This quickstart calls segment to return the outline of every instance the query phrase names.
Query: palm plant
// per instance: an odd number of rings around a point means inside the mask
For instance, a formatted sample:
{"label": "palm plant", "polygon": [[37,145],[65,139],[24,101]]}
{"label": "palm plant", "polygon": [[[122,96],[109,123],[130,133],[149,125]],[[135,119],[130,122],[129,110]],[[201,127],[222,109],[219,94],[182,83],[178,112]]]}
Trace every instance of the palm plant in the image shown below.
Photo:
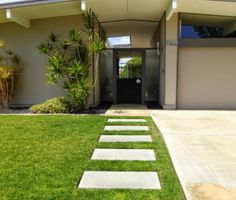
{"label": "palm plant", "polygon": [[98,21],[96,14],[90,9],[86,10],[83,14],[84,22],[84,29],[82,29],[86,34],[87,32],[88,37],[92,37],[94,35],[94,31],[97,23]]}
{"label": "palm plant", "polygon": [[87,42],[87,48],[90,55],[94,55],[95,61],[94,66],[91,66],[95,69],[94,70],[90,70],[95,72],[95,77],[93,81],[92,88],[93,89],[96,87],[100,72],[99,67],[99,63],[100,55],[105,48],[106,47],[105,43],[97,33],[95,35],[95,28],[98,22],[98,20],[96,14],[90,9],[83,14],[84,20],[84,28],[86,29],[83,29],[86,34],[87,32],[88,37]]}
{"label": "palm plant", "polygon": [[105,49],[106,46],[104,41],[100,39],[99,35],[97,33],[94,40],[93,41],[90,37],[88,44],[87,43],[88,50],[90,54],[94,54],[95,58],[95,63],[94,67],[95,71],[95,78],[93,84],[93,89],[96,86],[98,78],[100,73],[99,72],[99,61],[101,52]]}
{"label": "palm plant", "polygon": [[[101,52],[105,47],[105,42],[100,39],[99,35],[95,34],[95,28],[98,21],[96,15],[91,9],[86,11],[83,15],[84,19],[84,29],[81,30],[85,33],[88,39],[83,40],[80,32],[73,30],[70,31],[66,40],[62,40],[61,36],[51,33],[46,41],[39,44],[38,48],[41,53],[47,55],[48,59],[47,70],[47,77],[48,83],[52,84],[56,84],[59,80],[59,79],[63,79],[64,83],[64,88],[66,92],[67,96],[67,100],[72,111],[80,110],[88,105],[88,100],[89,96],[92,92],[93,88],[96,86],[99,74],[99,57]],[[89,72],[94,70],[89,70],[89,67],[94,67],[96,73],[95,78],[91,84],[89,78]],[[89,59],[94,57],[90,55],[94,55],[95,61],[95,66],[90,65]]]}
{"label": "palm plant", "polygon": [[70,109],[75,110],[79,110],[85,107],[86,102],[90,91],[91,85],[88,78],[88,66],[86,65],[87,59],[87,50],[82,39],[81,38],[81,34],[75,30],[71,30],[68,35],[68,38],[65,40],[61,40],[61,37],[53,33],[51,33],[46,41],[39,44],[38,48],[40,52],[48,56],[47,73],[47,77],[48,83],[52,84],[56,84],[62,78],[64,82],[64,88],[66,92],[67,96],[67,100],[69,104]]}

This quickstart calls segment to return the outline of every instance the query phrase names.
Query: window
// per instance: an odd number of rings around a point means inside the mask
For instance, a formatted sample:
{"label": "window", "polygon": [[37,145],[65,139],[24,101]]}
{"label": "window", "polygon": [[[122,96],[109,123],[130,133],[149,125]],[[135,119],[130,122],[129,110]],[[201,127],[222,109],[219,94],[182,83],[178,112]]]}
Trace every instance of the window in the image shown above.
{"label": "window", "polygon": [[137,78],[141,78],[142,60],[142,58],[140,57],[131,57],[129,58],[120,58],[119,63],[119,79]]}
{"label": "window", "polygon": [[203,26],[193,25],[182,25],[181,28],[181,38],[218,38],[229,38],[236,37],[236,31],[233,31],[228,33],[224,31],[224,28],[218,27]]}
{"label": "window", "polygon": [[114,48],[127,48],[131,47],[131,40],[130,36],[119,36],[117,37],[108,37],[107,42],[107,47]]}
{"label": "window", "polygon": [[232,17],[213,16],[203,15],[186,14],[182,14],[181,17],[181,30],[180,37],[184,39],[193,38],[191,39],[198,38],[232,38],[236,37],[236,18]]}

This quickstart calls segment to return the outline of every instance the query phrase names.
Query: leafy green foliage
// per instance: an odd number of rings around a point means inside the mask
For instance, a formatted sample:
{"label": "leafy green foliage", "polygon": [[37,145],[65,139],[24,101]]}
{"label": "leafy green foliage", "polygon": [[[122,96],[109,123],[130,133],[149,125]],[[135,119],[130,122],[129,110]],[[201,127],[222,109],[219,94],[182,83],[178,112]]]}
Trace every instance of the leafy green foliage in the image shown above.
{"label": "leafy green foliage", "polygon": [[30,110],[34,113],[49,113],[51,114],[64,113],[68,112],[68,105],[65,98],[63,97],[58,97],[49,100],[41,104],[35,105],[30,108]]}
{"label": "leafy green foliage", "polygon": [[80,42],[81,40],[81,34],[74,29],[69,32],[69,37],[70,41],[75,42]]}
{"label": "leafy green foliage", "polygon": [[82,30],[87,33],[90,38],[93,34],[95,29],[95,27],[98,21],[95,13],[90,9],[87,9],[89,10],[85,10],[87,11],[83,13],[84,23],[84,28],[86,29]]}
{"label": "leafy green foliage", "polygon": [[121,74],[121,78],[137,78],[141,77],[141,69],[142,61],[141,57],[135,57],[133,58],[127,62],[125,66],[124,66],[122,71]]}
{"label": "leafy green foliage", "polygon": [[97,54],[101,53],[101,51],[105,49],[106,45],[104,41],[100,39],[99,35],[97,33],[96,36],[93,40],[90,37],[87,47],[88,47],[88,51],[91,53],[93,53]]}
{"label": "leafy green foliage", "polygon": [[86,63],[87,58],[86,53],[87,51],[82,40],[80,33],[73,29],[68,33],[68,37],[64,40],[61,39],[61,37],[53,33],[51,33],[46,41],[39,44],[38,47],[39,51],[44,54],[48,56],[47,73],[47,79],[48,83],[55,85],[61,78],[64,82],[64,88],[66,92],[66,97],[69,104],[69,108],[75,110],[79,110],[83,109],[86,105],[89,94],[90,94],[91,88],[88,77],[88,67]]}
{"label": "leafy green foliage", "polygon": [[[61,36],[53,33],[51,33],[46,41],[40,43],[38,46],[39,51],[44,54],[48,57],[47,70],[47,74],[46,74],[48,83],[55,85],[58,81],[62,79],[64,83],[64,88],[66,93],[66,97],[69,104],[70,111],[78,111],[86,107],[87,107],[88,101],[89,96],[92,94],[92,90],[95,86],[98,79],[99,73],[99,55],[104,48],[105,50],[105,42],[100,38],[98,34],[94,35],[97,22],[97,18],[94,12],[90,9],[83,13],[84,21],[84,28],[82,31],[87,35],[86,39],[82,39],[81,32],[79,32],[74,29],[69,32],[67,38],[63,39],[62,40]],[[95,78],[92,84],[89,80],[89,71],[95,71],[96,73]],[[91,66],[89,60],[93,58],[88,55],[94,55],[95,61],[94,70],[88,70]]]}
{"label": "leafy green foliage", "polygon": [[70,111],[73,112],[78,112],[86,103],[91,92],[91,84],[88,78],[83,78],[78,82],[76,82],[71,85],[70,86],[68,89],[68,95],[67,95],[69,98]]}

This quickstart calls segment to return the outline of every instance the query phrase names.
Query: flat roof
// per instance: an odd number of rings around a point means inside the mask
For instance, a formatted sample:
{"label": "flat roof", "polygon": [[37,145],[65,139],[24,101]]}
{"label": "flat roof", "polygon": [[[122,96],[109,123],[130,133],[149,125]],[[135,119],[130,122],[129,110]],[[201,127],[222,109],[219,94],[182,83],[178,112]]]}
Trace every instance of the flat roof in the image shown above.
{"label": "flat roof", "polygon": [[75,0],[2,0],[0,3],[0,9],[9,8],[20,7],[24,6],[39,5],[44,4],[57,3],[62,2],[77,1]]}

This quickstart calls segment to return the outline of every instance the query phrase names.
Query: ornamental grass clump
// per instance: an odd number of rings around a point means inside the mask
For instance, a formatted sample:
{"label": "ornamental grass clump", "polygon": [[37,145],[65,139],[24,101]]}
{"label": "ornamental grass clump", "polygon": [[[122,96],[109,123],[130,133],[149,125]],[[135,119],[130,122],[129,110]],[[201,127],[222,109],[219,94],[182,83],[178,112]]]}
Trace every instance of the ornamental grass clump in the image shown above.
{"label": "ornamental grass clump", "polygon": [[10,50],[6,50],[5,46],[5,42],[1,41],[0,42],[0,107],[4,110],[8,110],[13,97],[16,91],[18,83],[18,79],[20,71],[20,60],[18,56]]}

